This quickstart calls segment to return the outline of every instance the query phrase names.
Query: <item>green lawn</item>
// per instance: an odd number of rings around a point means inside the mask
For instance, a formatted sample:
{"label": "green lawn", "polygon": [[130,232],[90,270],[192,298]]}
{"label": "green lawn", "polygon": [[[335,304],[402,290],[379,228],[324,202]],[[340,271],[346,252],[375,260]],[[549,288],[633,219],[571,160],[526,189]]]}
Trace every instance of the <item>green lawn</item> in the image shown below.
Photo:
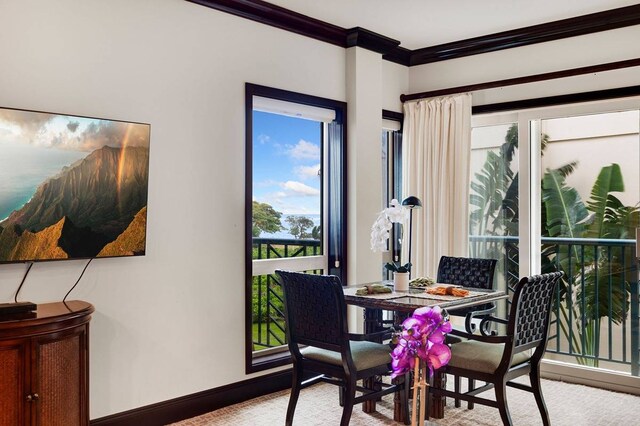
{"label": "green lawn", "polygon": [[[258,332],[261,331],[262,333],[261,337],[262,339],[262,343],[266,343],[267,335],[267,327],[265,323],[253,323],[252,326],[252,336],[254,342],[258,340]],[[275,335],[279,339],[284,342],[285,340],[285,333],[276,326],[272,324],[271,326],[271,330]],[[270,335],[270,344],[276,346],[277,342],[276,338],[272,335]],[[267,346],[256,344],[254,346],[254,350],[259,350],[267,348]]]}

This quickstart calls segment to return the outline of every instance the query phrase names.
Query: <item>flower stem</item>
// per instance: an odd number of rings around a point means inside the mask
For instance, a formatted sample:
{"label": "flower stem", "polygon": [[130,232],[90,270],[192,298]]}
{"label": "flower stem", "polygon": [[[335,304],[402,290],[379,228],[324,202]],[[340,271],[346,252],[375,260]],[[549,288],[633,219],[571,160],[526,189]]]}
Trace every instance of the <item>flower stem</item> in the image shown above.
{"label": "flower stem", "polygon": [[419,361],[422,365],[422,376],[420,382],[421,399],[420,404],[420,424],[424,424],[425,414],[425,408],[427,404],[427,400],[428,396],[426,390],[427,382],[426,384],[427,372],[427,367],[425,362]]}
{"label": "flower stem", "polygon": [[413,400],[412,411],[412,417],[411,426],[417,426],[417,406],[418,396],[419,380],[420,372],[419,359],[416,358],[414,368]]}

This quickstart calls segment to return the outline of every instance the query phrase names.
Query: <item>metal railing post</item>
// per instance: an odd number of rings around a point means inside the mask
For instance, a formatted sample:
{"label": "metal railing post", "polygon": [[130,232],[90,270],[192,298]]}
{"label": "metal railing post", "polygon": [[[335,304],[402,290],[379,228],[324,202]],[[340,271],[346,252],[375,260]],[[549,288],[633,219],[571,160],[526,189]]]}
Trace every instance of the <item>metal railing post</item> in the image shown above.
{"label": "metal railing post", "polygon": [[638,272],[637,261],[633,263],[631,268],[630,287],[630,296],[631,340],[631,374],[634,376],[640,376],[640,325],[639,323],[640,319],[639,310],[640,301],[638,287]]}

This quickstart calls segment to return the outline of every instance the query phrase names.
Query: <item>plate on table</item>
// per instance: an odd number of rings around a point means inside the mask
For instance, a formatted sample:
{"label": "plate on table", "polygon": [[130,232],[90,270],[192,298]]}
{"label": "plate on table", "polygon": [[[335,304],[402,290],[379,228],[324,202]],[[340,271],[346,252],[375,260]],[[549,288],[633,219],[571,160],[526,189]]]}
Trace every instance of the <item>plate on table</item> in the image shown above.
{"label": "plate on table", "polygon": [[412,288],[426,288],[437,283],[436,282],[435,280],[429,277],[416,277],[409,282],[409,287]]}

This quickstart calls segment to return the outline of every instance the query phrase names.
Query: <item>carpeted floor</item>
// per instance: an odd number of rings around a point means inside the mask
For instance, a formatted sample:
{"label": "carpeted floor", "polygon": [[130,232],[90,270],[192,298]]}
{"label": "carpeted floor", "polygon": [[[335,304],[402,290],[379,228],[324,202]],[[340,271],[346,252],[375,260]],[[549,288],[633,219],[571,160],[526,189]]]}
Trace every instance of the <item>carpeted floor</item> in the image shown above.
{"label": "carpeted floor", "polygon": [[[543,392],[549,411],[552,425],[557,426],[618,426],[640,424],[640,397],[583,386],[553,381],[544,380],[542,384]],[[287,390],[251,400],[221,409],[173,425],[183,426],[228,425],[283,426],[290,391]],[[294,425],[309,426],[339,425],[341,412],[338,402],[337,387],[327,384],[319,384],[302,390],[294,418]],[[476,405],[473,410],[468,410],[463,402],[463,408],[454,409],[452,400],[448,399],[445,419],[428,421],[428,425],[479,426],[490,426],[502,424],[497,409]],[[508,400],[514,425],[519,426],[541,425],[542,423],[533,397],[530,393],[515,389],[508,388]],[[355,407],[350,424],[354,426],[385,425],[399,425],[393,419],[392,395],[388,395],[378,406],[378,412],[373,414],[363,414],[360,404]],[[493,398],[493,390],[482,395]]]}

